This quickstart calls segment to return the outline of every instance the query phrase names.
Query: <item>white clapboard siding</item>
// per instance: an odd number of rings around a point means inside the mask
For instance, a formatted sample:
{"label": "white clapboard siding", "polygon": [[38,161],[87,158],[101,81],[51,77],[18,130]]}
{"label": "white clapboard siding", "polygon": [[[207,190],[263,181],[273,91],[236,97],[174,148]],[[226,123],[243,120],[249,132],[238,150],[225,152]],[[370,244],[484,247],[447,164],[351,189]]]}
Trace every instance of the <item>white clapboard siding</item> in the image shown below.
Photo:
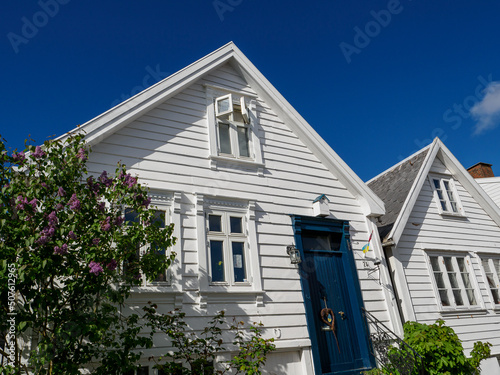
{"label": "white clapboard siding", "polygon": [[489,178],[475,179],[484,190],[500,208],[500,177],[495,177],[493,178]]}
{"label": "white clapboard siding", "polygon": [[[132,174],[140,175],[140,182],[153,189],[182,193],[180,221],[181,225],[181,253],[177,255],[182,262],[183,307],[187,309],[188,316],[212,316],[223,308],[229,316],[241,316],[250,321],[262,321],[269,333],[274,327],[281,330],[280,342],[291,340],[309,340],[299,274],[286,253],[286,246],[294,242],[290,214],[312,216],[312,202],[319,194],[325,194],[331,199],[330,208],[335,219],[350,220],[353,248],[358,254],[370,235],[359,202],[320,161],[261,98],[256,99],[265,174],[259,175],[254,169],[236,168],[230,165],[218,166],[216,170],[210,168],[208,125],[204,84],[219,86],[249,94],[257,95],[230,65],[224,65],[173,97],[167,100],[94,146],[88,169],[97,175],[103,169],[114,172],[117,160],[125,163]],[[200,252],[207,250],[198,248],[198,237],[200,233],[196,219],[196,199],[194,194],[255,201],[256,229],[263,290],[263,305],[248,303],[210,303],[200,311],[198,290],[199,286],[197,270]],[[391,328],[388,309],[377,274],[368,274],[361,259],[356,259],[365,307]],[[173,309],[173,301],[163,307]],[[160,304],[163,297],[160,293],[157,297]],[[202,324],[193,320],[193,325]],[[167,342],[157,344],[165,346]]]}
{"label": "white clapboard siding", "polygon": [[[417,321],[424,323],[433,323],[438,319],[442,319],[457,332],[467,351],[472,349],[473,343],[478,340],[488,341],[495,345],[492,349],[492,354],[500,354],[500,315],[492,311],[488,288],[483,276],[479,259],[473,254],[480,253],[500,254],[500,228],[481,207],[474,198],[459,182],[455,180],[457,191],[465,213],[465,218],[440,215],[429,181],[425,181],[416,203],[406,225],[398,245],[399,258],[402,263],[410,295],[410,299]],[[439,251],[449,250],[471,255],[471,264],[478,288],[476,292],[484,305],[479,312],[441,312],[433,286],[431,272],[427,263],[425,252],[433,249]],[[436,158],[431,169],[431,173],[450,174],[440,160]]]}

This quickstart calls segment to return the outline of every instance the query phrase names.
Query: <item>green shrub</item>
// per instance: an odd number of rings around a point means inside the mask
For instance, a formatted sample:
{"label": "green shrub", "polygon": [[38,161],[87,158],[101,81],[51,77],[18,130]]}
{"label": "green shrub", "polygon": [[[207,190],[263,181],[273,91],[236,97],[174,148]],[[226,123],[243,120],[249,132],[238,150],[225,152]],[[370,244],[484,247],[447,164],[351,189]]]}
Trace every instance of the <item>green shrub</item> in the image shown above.
{"label": "green shrub", "polygon": [[[457,335],[452,328],[445,325],[443,320],[437,320],[435,324],[430,325],[413,322],[406,322],[404,325],[404,341],[422,357],[417,357],[416,364],[412,374],[417,375],[422,367],[425,371],[425,374],[434,375],[434,374],[463,375],[467,375],[479,373],[481,361],[489,357],[491,344],[489,343],[476,342],[469,358],[465,356],[462,344]],[[389,356],[399,357],[409,354],[410,349],[403,346],[399,349],[394,347],[389,350]],[[395,368],[389,365],[380,372],[374,370],[364,373],[374,375],[379,373],[392,374],[400,374]]]}

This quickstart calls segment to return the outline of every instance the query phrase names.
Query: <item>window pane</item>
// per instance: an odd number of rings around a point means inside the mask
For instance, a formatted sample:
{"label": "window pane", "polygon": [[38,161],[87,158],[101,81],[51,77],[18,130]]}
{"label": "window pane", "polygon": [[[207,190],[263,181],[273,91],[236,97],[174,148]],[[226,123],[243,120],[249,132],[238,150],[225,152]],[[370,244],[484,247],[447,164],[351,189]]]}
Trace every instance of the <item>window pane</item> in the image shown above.
{"label": "window pane", "polygon": [[242,228],[242,218],[240,217],[230,217],[230,223],[231,233],[243,233]]}
{"label": "window pane", "polygon": [[447,291],[445,290],[439,290],[439,293],[441,301],[443,306],[450,306],[450,304]]}
{"label": "window pane", "polygon": [[153,225],[154,225],[160,228],[165,228],[165,223],[166,211],[164,210],[155,210],[154,212]]}
{"label": "window pane", "polygon": [[217,100],[217,113],[221,113],[228,112],[230,109],[230,97],[226,98]]}
{"label": "window pane", "polygon": [[463,299],[462,298],[461,291],[454,288],[453,293],[455,300],[455,302],[457,306],[461,306],[464,305]]}
{"label": "window pane", "polygon": [[442,273],[438,272],[435,272],[434,274],[438,288],[443,289],[445,288],[445,286]]}
{"label": "window pane", "polygon": [[138,223],[139,221],[139,216],[137,212],[132,209],[128,208],[126,208],[125,211],[125,221],[128,222]]}
{"label": "window pane", "polygon": [[302,236],[302,244],[304,250],[327,250],[332,251],[339,250],[342,238],[342,233],[331,233],[308,231],[303,231]]}
{"label": "window pane", "polygon": [[476,301],[474,293],[474,290],[471,289],[467,289],[466,292],[468,300],[470,305],[476,305]]}
{"label": "window pane", "polygon": [[430,257],[430,260],[433,271],[440,271],[438,257],[431,256],[433,257]]}
{"label": "window pane", "polygon": [[493,298],[495,304],[500,304],[500,298],[498,289],[493,289],[491,290]]}
{"label": "window pane", "polygon": [[459,288],[458,282],[455,273],[448,273],[449,278],[450,282],[452,288]]}
{"label": "window pane", "polygon": [[212,277],[212,281],[217,282],[225,281],[224,263],[223,246],[223,242],[219,241],[211,240],[210,243],[211,265]]}
{"label": "window pane", "polygon": [[231,154],[231,146],[229,128],[229,124],[219,123],[219,142],[220,152],[226,154]]}
{"label": "window pane", "polygon": [[245,157],[250,157],[249,148],[248,129],[245,127],[238,127],[237,129],[238,137],[239,155]]}
{"label": "window pane", "polygon": [[149,367],[147,366],[141,366],[141,367],[137,369],[137,375],[149,375]]}
{"label": "window pane", "polygon": [[240,242],[232,242],[233,261],[234,275],[234,282],[245,282],[246,280],[245,264],[244,251],[244,243]]}
{"label": "window pane", "polygon": [[218,232],[222,232],[221,216],[219,215],[209,215],[209,231]]}
{"label": "window pane", "polygon": [[453,268],[451,258],[449,257],[443,257],[444,263],[447,271],[450,272],[450,271],[453,272]]}

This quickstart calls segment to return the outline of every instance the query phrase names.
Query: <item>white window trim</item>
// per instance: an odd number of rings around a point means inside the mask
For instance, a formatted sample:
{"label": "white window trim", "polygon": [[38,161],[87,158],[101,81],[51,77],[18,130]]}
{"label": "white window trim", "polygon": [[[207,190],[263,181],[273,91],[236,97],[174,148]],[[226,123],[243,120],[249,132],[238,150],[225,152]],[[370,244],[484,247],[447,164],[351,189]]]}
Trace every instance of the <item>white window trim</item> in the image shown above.
{"label": "white window trim", "polygon": [[[486,272],[483,265],[482,261],[487,260],[491,270],[493,260],[497,260],[500,261],[500,256],[493,254],[482,253],[477,255],[481,266],[481,275],[483,278],[485,287],[486,287],[488,295],[489,296],[491,305],[493,310],[500,310],[500,304],[495,304],[493,296],[486,276]],[[493,276],[496,286],[500,294],[500,275],[493,266]]]}
{"label": "white window trim", "polygon": [[[176,252],[176,257],[167,270],[167,281],[147,281],[144,275],[142,275],[142,285],[132,288],[132,292],[138,293],[151,292],[182,292],[181,265],[181,223],[180,214],[181,196],[181,192],[170,193],[154,191],[150,191],[147,197],[151,198],[150,208],[166,211],[165,225],[174,224],[174,230],[172,236],[177,238],[176,244],[166,250],[166,256],[170,255],[172,252]],[[140,256],[143,256],[147,246],[140,248]]]}
{"label": "white window trim", "polygon": [[[208,298],[223,298],[227,293],[239,296],[247,302],[262,304],[262,285],[256,232],[255,217],[255,203],[252,201],[240,201],[229,199],[211,198],[205,197],[201,194],[196,194],[196,201],[197,223],[200,276],[199,275],[200,289],[200,303],[201,307],[206,307]],[[241,215],[245,217],[247,235],[246,238],[246,264],[247,278],[248,282],[244,283],[210,283],[210,273],[209,236],[207,224],[207,212],[219,212],[234,213],[236,216]],[[236,302],[238,298],[233,298],[232,302]],[[225,279],[228,280],[228,274]]]}
{"label": "white window trim", "polygon": [[[262,155],[261,144],[257,132],[259,126],[259,122],[256,107],[257,109],[256,97],[252,95],[215,86],[205,85],[206,89],[206,97],[209,138],[211,169],[217,169],[217,162],[225,162],[257,167],[260,173],[264,165]],[[215,101],[217,98],[229,96],[240,105],[242,97],[247,104],[247,108],[249,120],[248,124],[230,121],[223,121],[230,124],[230,131],[232,155],[226,154],[221,154],[219,150],[218,125],[219,121],[216,116]],[[248,129],[249,153],[250,157],[239,157],[236,127],[243,125]]]}
{"label": "white window trim", "polygon": [[[465,212],[458,193],[455,182],[453,177],[448,175],[441,175],[429,174],[428,178],[433,194],[434,200],[439,212],[439,214],[444,215],[454,216],[461,217],[465,217]],[[436,188],[434,185],[434,179],[439,179],[442,192],[446,202],[447,207],[451,207],[450,201],[443,182],[445,179],[450,185],[455,198],[458,212],[455,212],[447,210],[443,210]]]}
{"label": "white window trim", "polygon": [[[209,281],[210,285],[238,286],[245,285],[251,285],[253,278],[249,275],[248,264],[247,260],[249,255],[248,227],[246,212],[235,210],[207,209],[205,213],[206,217],[207,245],[209,247],[207,257],[208,255]],[[225,281],[214,281],[211,279],[212,269],[210,242],[214,240],[223,242],[224,268]],[[246,281],[240,282],[234,281],[234,261],[231,256],[232,248],[230,245],[233,241],[238,242],[243,242],[244,246],[244,265],[246,277]],[[209,228],[209,222],[208,217],[211,215],[221,216],[222,232],[211,232]],[[242,228],[243,232],[235,234],[230,233],[229,222],[229,217],[237,217],[242,219]]]}
{"label": "white window trim", "polygon": [[[452,251],[432,250],[425,250],[424,252],[426,259],[429,275],[436,299],[438,309],[442,312],[476,311],[480,310],[484,310],[485,306],[482,297],[481,292],[471,260],[471,256],[469,253]],[[463,293],[462,298],[467,304],[462,306],[455,305],[454,298],[452,294],[452,289],[447,276],[443,278],[447,290],[449,294],[450,302],[451,306],[443,306],[439,293],[439,289],[434,275],[434,271],[432,267],[430,257],[433,256],[438,256],[439,258],[441,271],[444,275],[446,272],[445,266],[443,265],[441,260],[443,256],[452,257],[453,266],[456,267],[456,258],[461,257],[465,259],[465,263],[476,299],[477,305],[468,305],[468,300],[467,296]],[[464,292],[465,290],[461,276],[458,279],[461,291]]]}

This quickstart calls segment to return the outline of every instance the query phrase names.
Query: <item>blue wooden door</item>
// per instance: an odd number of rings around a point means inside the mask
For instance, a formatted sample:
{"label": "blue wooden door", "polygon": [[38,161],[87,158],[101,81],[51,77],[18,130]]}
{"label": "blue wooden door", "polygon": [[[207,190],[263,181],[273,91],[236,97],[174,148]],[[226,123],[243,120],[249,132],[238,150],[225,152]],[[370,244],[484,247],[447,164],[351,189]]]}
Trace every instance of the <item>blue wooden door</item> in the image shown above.
{"label": "blue wooden door", "polygon": [[373,359],[370,353],[366,325],[361,312],[362,303],[360,287],[349,241],[348,223],[336,220],[301,217],[293,217],[296,243],[301,253],[302,261],[299,266],[310,337],[316,374],[324,375],[331,374],[359,374],[362,370],[373,368]]}

